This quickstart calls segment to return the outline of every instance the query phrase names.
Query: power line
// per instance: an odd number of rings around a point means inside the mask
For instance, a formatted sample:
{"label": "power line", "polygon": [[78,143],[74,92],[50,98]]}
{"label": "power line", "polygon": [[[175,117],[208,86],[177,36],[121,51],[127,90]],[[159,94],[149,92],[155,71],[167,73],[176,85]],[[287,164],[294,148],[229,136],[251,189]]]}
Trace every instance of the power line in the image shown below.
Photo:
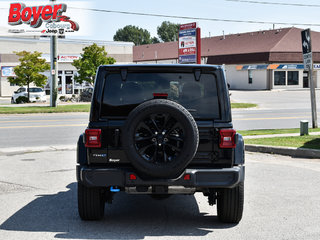
{"label": "power line", "polygon": [[244,20],[228,19],[208,18],[199,17],[181,16],[173,15],[155,14],[147,13],[133,12],[123,11],[109,10],[101,9],[85,8],[73,7],[69,7],[69,8],[81,10],[85,10],[98,12],[111,13],[122,14],[131,15],[148,16],[152,17],[173,18],[181,19],[196,20],[212,21],[227,22],[239,23],[260,24],[272,24],[283,25],[287,25],[294,26],[292,25],[301,26],[320,26],[320,24],[297,23],[279,22],[256,21],[252,20]]}
{"label": "power line", "polygon": [[304,7],[320,7],[320,5],[314,4],[307,4],[295,3],[291,3],[275,2],[265,2],[267,1],[262,2],[258,1],[242,0],[226,0],[224,1],[234,2],[247,3],[256,4],[273,5],[280,5],[287,6]]}

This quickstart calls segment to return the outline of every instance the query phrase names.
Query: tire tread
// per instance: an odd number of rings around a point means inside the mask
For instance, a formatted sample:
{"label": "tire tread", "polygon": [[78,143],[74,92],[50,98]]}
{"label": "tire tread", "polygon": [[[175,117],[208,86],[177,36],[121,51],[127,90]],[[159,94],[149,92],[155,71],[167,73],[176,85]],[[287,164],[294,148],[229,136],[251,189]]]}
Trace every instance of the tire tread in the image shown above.
{"label": "tire tread", "polygon": [[231,189],[222,189],[218,194],[217,209],[218,217],[221,222],[230,223],[239,223],[242,217],[243,212],[244,198],[244,184],[242,181],[239,185]]}
{"label": "tire tread", "polygon": [[84,220],[99,220],[103,218],[104,212],[104,207],[105,203],[102,196],[100,188],[89,188],[78,182],[78,211],[81,219]]}

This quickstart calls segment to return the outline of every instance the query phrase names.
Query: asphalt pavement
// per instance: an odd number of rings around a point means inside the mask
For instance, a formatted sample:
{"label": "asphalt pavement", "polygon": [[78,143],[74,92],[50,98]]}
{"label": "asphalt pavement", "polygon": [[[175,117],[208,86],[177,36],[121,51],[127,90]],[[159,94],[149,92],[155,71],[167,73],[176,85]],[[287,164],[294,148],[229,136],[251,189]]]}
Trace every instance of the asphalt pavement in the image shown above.
{"label": "asphalt pavement", "polygon": [[107,204],[105,217],[102,221],[86,222],[80,220],[77,210],[75,167],[75,151],[56,152],[27,154],[11,156],[0,156],[0,239],[12,240],[21,239],[29,240],[42,239],[189,239],[237,239],[254,240],[258,239],[297,240],[305,239],[310,240],[318,240],[320,235],[320,214],[318,205],[320,201],[320,160],[298,159],[283,156],[253,153],[246,153],[246,159],[245,205],[243,219],[238,225],[232,224],[222,224],[217,219],[215,206],[209,206],[207,199],[200,193],[190,196],[173,196],[165,200],[156,200],[144,195],[127,195],[121,193],[115,196],[113,204]]}
{"label": "asphalt pavement", "polygon": [[0,148],[11,148],[49,146],[55,146],[76,145],[79,135],[84,132],[88,124],[89,118],[89,113],[55,113],[53,114],[30,114],[0,115]]}

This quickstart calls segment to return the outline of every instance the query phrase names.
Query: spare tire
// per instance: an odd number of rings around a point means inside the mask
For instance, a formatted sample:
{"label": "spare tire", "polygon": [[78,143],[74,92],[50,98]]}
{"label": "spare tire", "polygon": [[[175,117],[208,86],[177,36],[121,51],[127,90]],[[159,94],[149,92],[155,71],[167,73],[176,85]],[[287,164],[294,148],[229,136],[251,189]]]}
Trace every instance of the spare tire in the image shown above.
{"label": "spare tire", "polygon": [[193,117],[184,107],[177,103],[166,99],[154,99],[141,104],[131,111],[124,126],[122,136],[122,141],[127,157],[138,172],[147,177],[168,178],[174,178],[179,176],[184,170],[187,165],[193,158],[197,150],[199,141],[199,135],[197,125]]}

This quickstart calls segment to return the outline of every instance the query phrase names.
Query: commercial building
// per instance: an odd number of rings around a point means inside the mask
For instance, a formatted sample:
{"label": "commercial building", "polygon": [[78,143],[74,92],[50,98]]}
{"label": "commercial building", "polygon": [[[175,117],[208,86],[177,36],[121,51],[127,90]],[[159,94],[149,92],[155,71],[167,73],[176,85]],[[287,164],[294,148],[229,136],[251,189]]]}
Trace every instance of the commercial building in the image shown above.
{"label": "commercial building", "polygon": [[[242,89],[251,90],[301,88],[309,87],[308,78],[308,73],[304,71],[302,54],[301,33],[302,29],[293,27],[287,28],[218,36],[209,38],[202,38],[201,43],[201,49],[202,63],[211,64],[225,65],[227,80],[232,89]],[[133,47],[133,61],[136,63],[178,63],[178,42],[163,43],[137,46]],[[311,36],[314,65],[314,72],[313,74],[316,87],[320,87],[320,33],[312,31]]]}
{"label": "commercial building", "polygon": [[[81,53],[83,48],[92,44],[95,43],[100,46],[104,46],[108,56],[116,59],[116,64],[121,64],[132,63],[133,59],[133,43],[119,42],[96,41],[92,40],[59,39],[58,39],[58,88],[59,94],[65,95],[66,94],[75,94],[79,93],[79,90],[88,87],[84,84],[80,85],[73,80],[76,73],[76,70],[72,63],[75,59],[79,59]],[[13,92],[19,88],[9,83],[7,79],[10,76],[14,76],[13,67],[19,65],[18,56],[13,52],[28,51],[32,52],[37,51],[42,53],[42,56],[49,64],[50,60],[50,38],[18,38],[0,37],[0,67],[1,71],[0,80],[0,97],[8,96],[12,96]],[[47,91],[50,89],[49,84],[44,86]],[[49,79],[50,71],[44,73]]]}

